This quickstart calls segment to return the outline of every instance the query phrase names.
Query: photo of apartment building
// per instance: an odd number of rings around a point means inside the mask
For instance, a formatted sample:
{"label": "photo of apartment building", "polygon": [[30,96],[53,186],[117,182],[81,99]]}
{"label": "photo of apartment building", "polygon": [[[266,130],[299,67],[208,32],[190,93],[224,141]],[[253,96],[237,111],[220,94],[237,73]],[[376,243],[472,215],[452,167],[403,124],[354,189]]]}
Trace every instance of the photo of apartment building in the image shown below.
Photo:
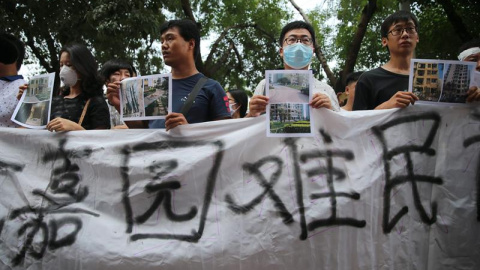
{"label": "photo of apartment building", "polygon": [[420,100],[427,101],[438,101],[441,95],[441,89],[443,73],[444,63],[429,63],[415,62],[414,65],[413,76],[414,76],[412,89],[414,94],[418,96]]}
{"label": "photo of apartment building", "polygon": [[446,71],[444,79],[444,83],[442,93],[440,99],[441,102],[462,103],[466,103],[467,92],[469,88],[471,77],[471,72],[472,70],[470,66],[462,64],[446,64]]}

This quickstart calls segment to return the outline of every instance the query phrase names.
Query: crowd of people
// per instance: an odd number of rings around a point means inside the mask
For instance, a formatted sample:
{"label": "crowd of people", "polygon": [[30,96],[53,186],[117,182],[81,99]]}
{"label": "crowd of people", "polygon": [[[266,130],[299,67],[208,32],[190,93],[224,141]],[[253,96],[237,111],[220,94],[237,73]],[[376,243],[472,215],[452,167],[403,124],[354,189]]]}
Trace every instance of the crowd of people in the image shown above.
{"label": "crowd of people", "polygon": [[[121,128],[163,128],[169,130],[181,125],[233,118],[256,117],[265,112],[270,100],[265,94],[265,80],[260,81],[250,102],[245,90],[237,89],[226,92],[218,82],[205,76],[198,71],[194,61],[199,57],[200,30],[192,20],[171,20],[162,25],[160,31],[161,50],[165,64],[171,67],[172,81],[172,112],[168,114],[164,120],[132,121],[121,122],[119,113],[120,109],[119,88],[122,79],[136,76],[135,67],[126,61],[115,59],[105,62],[99,72],[95,58],[85,45],[74,43],[63,47],[60,52],[60,65],[59,76],[62,83],[58,96],[53,97],[51,105],[51,116],[46,127],[50,131],[64,131]],[[397,108],[405,108],[419,99],[416,95],[407,91],[410,71],[410,63],[419,39],[419,23],[412,13],[405,11],[398,11],[385,19],[381,26],[381,42],[390,55],[389,61],[380,67],[366,72],[356,72],[347,76],[345,91],[347,98],[346,103],[340,102],[334,90],[327,84],[316,79],[313,80],[312,95],[309,105],[315,109],[323,108],[335,111],[370,110]],[[28,86],[18,72],[22,64],[25,52],[24,46],[20,40],[11,34],[0,34],[0,127],[17,127],[10,119],[17,103]],[[317,44],[313,27],[304,21],[294,21],[284,26],[279,37],[279,55],[283,60],[284,70],[308,70],[314,55]],[[476,62],[476,69],[480,72],[480,39],[469,42],[460,48],[458,60]],[[480,101],[480,89],[476,85],[467,91],[467,102]],[[103,87],[107,89],[105,98]]]}

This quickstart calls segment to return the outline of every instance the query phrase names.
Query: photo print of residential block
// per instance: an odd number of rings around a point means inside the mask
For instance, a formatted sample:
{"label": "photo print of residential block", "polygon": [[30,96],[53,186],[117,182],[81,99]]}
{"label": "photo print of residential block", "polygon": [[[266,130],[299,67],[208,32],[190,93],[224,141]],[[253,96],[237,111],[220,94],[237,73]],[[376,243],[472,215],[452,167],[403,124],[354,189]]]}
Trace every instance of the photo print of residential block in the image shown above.
{"label": "photo print of residential block", "polygon": [[312,74],[311,70],[266,70],[266,96],[269,97],[269,106],[267,106],[267,137],[300,137],[313,136],[310,118],[310,110],[309,101],[311,100]]}
{"label": "photo print of residential block", "polygon": [[171,74],[158,74],[156,75],[152,75],[126,79],[122,81],[120,93],[121,99],[121,117],[122,121],[135,120],[164,119],[170,111],[171,105]]}
{"label": "photo print of residential block", "polygon": [[35,129],[42,129],[46,127],[50,117],[50,109],[55,77],[55,73],[41,75],[32,77],[28,83],[28,87],[24,92],[12,116],[11,120],[16,123],[24,127]]}
{"label": "photo print of residential block", "polygon": [[475,67],[475,63],[456,61],[417,59],[412,59],[411,64],[411,68],[409,82],[409,91],[418,96],[420,101],[448,103],[465,103],[468,89],[474,83],[473,79]]}

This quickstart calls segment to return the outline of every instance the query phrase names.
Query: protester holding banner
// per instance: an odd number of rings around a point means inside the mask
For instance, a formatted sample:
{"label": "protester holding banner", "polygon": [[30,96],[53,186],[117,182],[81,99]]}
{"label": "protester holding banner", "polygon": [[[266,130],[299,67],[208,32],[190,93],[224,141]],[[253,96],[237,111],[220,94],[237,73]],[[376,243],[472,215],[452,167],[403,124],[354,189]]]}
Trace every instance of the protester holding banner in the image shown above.
{"label": "protester holding banner", "polygon": [[[461,61],[477,62],[476,69],[480,73],[480,39],[476,39],[471,41],[464,44],[460,47],[459,52],[458,59]],[[480,101],[480,90],[479,86],[472,86],[467,93],[467,102]]]}
{"label": "protester holding banner", "polygon": [[[117,59],[113,59],[104,63],[100,72],[103,77],[105,81],[105,85],[108,87],[109,84],[116,84],[118,87],[123,79],[133,77],[135,72],[133,66],[127,62],[123,60]],[[124,122],[120,120],[120,116],[118,112],[114,106],[110,105],[109,107],[110,117],[110,124],[113,129],[124,129],[128,127]]]}
{"label": "protester holding banner", "polygon": [[[284,26],[281,32],[279,40],[280,48],[279,53],[283,60],[284,70],[307,70],[312,60],[316,44],[314,28],[309,23],[302,21],[294,21]],[[314,79],[313,92],[313,97],[310,104],[313,108],[327,108],[338,112],[340,109],[336,95],[334,91],[329,85]],[[255,117],[266,111],[266,107],[269,100],[265,95],[265,80],[262,80],[257,86],[255,90],[254,95],[250,101],[249,106],[249,112],[247,117]],[[303,57],[298,57],[300,55]]]}
{"label": "protester holding banner", "polygon": [[15,97],[18,91],[19,86],[24,84],[23,76],[17,74],[23,62],[25,51],[23,43],[17,38],[10,34],[4,33],[0,35],[0,127],[18,127],[15,123],[10,120],[18,102]]}
{"label": "protester holding banner", "polygon": [[230,112],[232,116],[232,118],[241,118],[245,117],[248,105],[248,97],[245,91],[240,89],[235,89],[237,90],[231,90],[227,92],[228,100],[229,100]]}
{"label": "protester holding banner", "polygon": [[418,97],[412,93],[407,91],[408,87],[410,67],[410,62],[413,56],[416,45],[419,41],[418,28],[418,20],[413,14],[407,11],[398,11],[386,18],[381,25],[381,37],[382,46],[387,48],[387,50],[390,54],[390,60],[383,66],[364,73],[357,82],[353,110],[367,110],[380,109],[403,108],[415,103]]}
{"label": "protester holding banner", "polygon": [[[173,20],[165,22],[160,28],[161,36],[162,52],[165,64],[171,67],[172,79],[172,112],[167,115],[165,120],[137,121],[126,121],[127,125],[131,128],[166,128],[166,130],[172,129],[179,125],[182,125],[231,118],[228,107],[228,99],[223,89],[218,82],[208,78],[198,71],[195,65],[195,61],[200,55],[200,32],[195,22],[186,19],[184,20]],[[108,101],[113,104],[120,112],[119,87],[114,85],[109,84],[107,91]],[[193,93],[191,100],[187,98]],[[194,92],[197,85],[198,92]]]}
{"label": "protester holding banner", "polygon": [[[103,129],[110,129],[110,119],[108,107],[103,97],[103,83],[97,72],[98,68],[96,61],[87,47],[81,44],[71,44],[62,48],[60,52],[60,69],[59,76],[64,85],[60,90],[60,95],[52,98],[50,117],[51,121],[47,125],[47,130],[54,132],[63,131]],[[20,87],[18,98],[22,95],[24,90],[28,88],[26,84]]]}

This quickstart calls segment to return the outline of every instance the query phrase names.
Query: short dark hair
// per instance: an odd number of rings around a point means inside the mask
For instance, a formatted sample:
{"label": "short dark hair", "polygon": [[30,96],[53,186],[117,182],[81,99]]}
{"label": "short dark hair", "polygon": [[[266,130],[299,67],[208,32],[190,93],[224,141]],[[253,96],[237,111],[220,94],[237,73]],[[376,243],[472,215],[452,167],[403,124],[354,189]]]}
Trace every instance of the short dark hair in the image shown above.
{"label": "short dark hair", "polygon": [[25,54],[25,50],[23,42],[19,39],[13,35],[8,33],[0,33],[0,62],[4,64],[12,64],[16,62],[17,71],[20,70],[22,64],[24,59]]}
{"label": "short dark hair", "polygon": [[404,11],[402,10],[394,13],[388,16],[383,22],[381,26],[381,35],[382,39],[383,37],[387,38],[388,36],[388,32],[390,27],[400,21],[405,22],[411,20],[414,22],[416,30],[418,31],[419,25],[418,21],[415,15],[408,11]]}
{"label": "short dark hair", "polygon": [[[103,95],[103,82],[101,78],[98,73],[98,66],[96,61],[94,57],[90,51],[85,45],[77,43],[73,43],[65,46],[61,49],[60,53],[60,57],[63,52],[67,52],[70,57],[70,62],[74,67],[77,72],[81,75],[81,87],[82,91],[88,98],[99,95]],[[69,88],[66,88],[67,92],[69,91]]]}
{"label": "short dark hair", "polygon": [[358,71],[360,72],[353,72],[348,74],[346,78],[346,84],[344,85],[348,86],[351,83],[358,81],[358,80],[363,73],[365,72],[361,71]]}
{"label": "short dark hair", "polygon": [[315,33],[314,29],[312,25],[304,21],[294,21],[289,23],[283,27],[279,38],[279,43],[280,47],[282,47],[284,42],[284,40],[286,33],[294,29],[304,29],[308,30],[311,36],[313,42],[313,46],[316,47],[316,42]]}
{"label": "short dark hair", "polygon": [[465,43],[459,48],[458,53],[459,54],[464,51],[471,48],[476,47],[480,47],[480,38],[478,39],[471,40]]}
{"label": "short dark hair", "polygon": [[239,110],[240,110],[240,116],[241,118],[245,117],[247,108],[248,106],[248,97],[245,91],[240,89],[236,89],[228,91],[236,102],[237,104],[241,106]]}
{"label": "short dark hair", "polygon": [[130,76],[134,76],[134,70],[132,65],[131,64],[124,60],[118,59],[112,59],[106,62],[105,62],[100,71],[100,73],[103,77],[104,82],[105,81],[109,80],[110,76],[121,69],[125,69],[129,70]]}
{"label": "short dark hair", "polygon": [[193,38],[195,42],[194,53],[194,61],[200,56],[200,31],[198,25],[193,21],[189,19],[183,19],[181,20],[173,20],[167,21],[160,26],[160,34],[162,34],[169,29],[173,28],[177,28],[180,34],[184,39],[185,41],[189,41]]}

